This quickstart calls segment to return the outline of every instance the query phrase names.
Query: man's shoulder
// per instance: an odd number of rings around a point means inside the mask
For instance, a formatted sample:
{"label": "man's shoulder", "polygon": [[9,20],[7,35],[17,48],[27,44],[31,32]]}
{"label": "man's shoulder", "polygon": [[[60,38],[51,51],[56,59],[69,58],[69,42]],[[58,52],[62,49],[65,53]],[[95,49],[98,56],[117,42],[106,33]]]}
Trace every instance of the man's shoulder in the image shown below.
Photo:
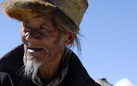
{"label": "man's shoulder", "polygon": [[22,44],[18,46],[13,49],[0,58],[0,71],[9,71],[16,72],[18,69],[23,63],[23,52],[24,54],[23,44]]}
{"label": "man's shoulder", "polygon": [[0,72],[0,86],[13,86],[13,82],[12,82],[11,78],[8,73],[4,72]]}
{"label": "man's shoulder", "polygon": [[[69,72],[73,72],[70,74],[74,74],[76,77],[76,75],[80,77],[79,75],[80,73],[81,77],[89,77],[89,76],[86,69],[85,68],[78,57],[73,51],[70,57],[69,64]],[[82,75],[81,76],[81,74],[82,74]]]}
{"label": "man's shoulder", "polygon": [[24,52],[24,48],[22,43],[21,45],[19,45],[14,48],[7,53],[3,56],[1,57],[0,61],[6,58],[8,58],[12,57],[16,55],[19,55]]}
{"label": "man's shoulder", "polygon": [[69,66],[68,73],[66,77],[66,82],[64,82],[73,86],[101,86],[97,84],[96,83],[89,75],[87,71],[83,65],[80,60],[74,52],[72,52],[70,56],[69,62]]}

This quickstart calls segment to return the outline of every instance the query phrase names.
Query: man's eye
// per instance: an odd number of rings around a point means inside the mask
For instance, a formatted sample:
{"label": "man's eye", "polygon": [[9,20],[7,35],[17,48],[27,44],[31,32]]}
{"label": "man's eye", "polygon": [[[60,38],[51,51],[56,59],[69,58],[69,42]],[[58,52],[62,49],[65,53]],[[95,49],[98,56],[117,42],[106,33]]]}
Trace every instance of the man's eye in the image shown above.
{"label": "man's eye", "polygon": [[25,24],[25,26],[24,24],[25,28],[32,28],[28,25],[30,24]]}
{"label": "man's eye", "polygon": [[40,29],[46,29],[46,27],[42,26],[40,26]]}

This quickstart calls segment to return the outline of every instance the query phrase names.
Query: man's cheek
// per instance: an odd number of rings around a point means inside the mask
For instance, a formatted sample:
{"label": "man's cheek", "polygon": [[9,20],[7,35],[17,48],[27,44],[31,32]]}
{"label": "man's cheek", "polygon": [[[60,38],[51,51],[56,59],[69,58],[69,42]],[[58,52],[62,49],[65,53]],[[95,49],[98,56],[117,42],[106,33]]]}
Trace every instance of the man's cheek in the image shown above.
{"label": "man's cheek", "polygon": [[21,34],[21,39],[24,44],[28,43],[27,42],[27,35],[24,33]]}

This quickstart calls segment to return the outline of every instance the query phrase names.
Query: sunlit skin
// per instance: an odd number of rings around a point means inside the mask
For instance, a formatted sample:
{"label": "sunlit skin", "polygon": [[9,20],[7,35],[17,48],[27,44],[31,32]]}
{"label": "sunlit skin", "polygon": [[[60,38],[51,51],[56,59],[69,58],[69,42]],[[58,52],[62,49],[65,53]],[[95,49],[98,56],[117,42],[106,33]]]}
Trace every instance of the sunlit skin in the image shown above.
{"label": "sunlit skin", "polygon": [[52,17],[48,15],[47,16],[39,17],[34,17],[25,21],[23,21],[21,29],[21,38],[24,44],[24,48],[25,54],[26,55],[28,60],[32,60],[37,62],[41,62],[43,63],[40,68],[39,67],[41,77],[44,78],[50,79],[51,78],[58,72],[59,65],[63,51],[65,45],[67,45],[72,44],[72,43],[74,39],[74,34],[73,34],[66,32],[65,33],[64,38],[63,36],[62,42],[60,42],[61,32],[55,23],[53,23]]}

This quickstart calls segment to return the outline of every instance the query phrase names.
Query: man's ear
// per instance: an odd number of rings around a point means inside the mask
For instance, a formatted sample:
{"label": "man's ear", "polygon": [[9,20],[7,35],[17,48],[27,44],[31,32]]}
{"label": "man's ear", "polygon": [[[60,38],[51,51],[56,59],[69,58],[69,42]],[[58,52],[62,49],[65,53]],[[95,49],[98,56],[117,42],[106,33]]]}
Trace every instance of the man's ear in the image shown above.
{"label": "man's ear", "polygon": [[75,38],[75,34],[73,33],[68,33],[70,32],[66,33],[65,42],[66,45],[69,45],[73,43]]}

